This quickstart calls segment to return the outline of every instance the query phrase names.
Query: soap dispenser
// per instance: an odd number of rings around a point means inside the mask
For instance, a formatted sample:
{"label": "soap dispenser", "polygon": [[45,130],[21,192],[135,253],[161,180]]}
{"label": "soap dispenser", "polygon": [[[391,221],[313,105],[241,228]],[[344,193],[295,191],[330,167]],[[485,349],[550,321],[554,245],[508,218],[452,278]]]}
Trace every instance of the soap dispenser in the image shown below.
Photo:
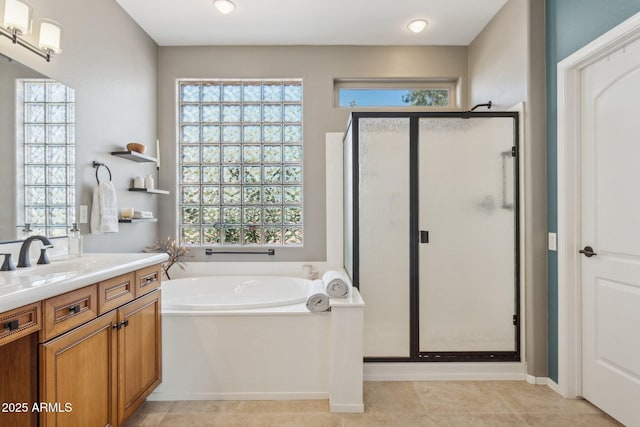
{"label": "soap dispenser", "polygon": [[83,248],[83,237],[80,232],[78,225],[78,223],[74,223],[69,233],[68,239],[69,257],[78,257],[82,256]]}

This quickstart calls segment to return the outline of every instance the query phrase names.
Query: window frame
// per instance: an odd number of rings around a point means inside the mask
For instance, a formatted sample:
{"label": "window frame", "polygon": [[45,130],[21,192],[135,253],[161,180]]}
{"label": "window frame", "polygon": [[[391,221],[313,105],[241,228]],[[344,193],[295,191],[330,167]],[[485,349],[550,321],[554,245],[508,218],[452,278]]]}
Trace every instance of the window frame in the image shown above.
{"label": "window frame", "polygon": [[[382,108],[388,111],[400,110],[405,111],[417,110],[422,111],[426,109],[431,110],[449,110],[459,108],[457,88],[458,84],[458,79],[439,78],[433,79],[334,79],[334,107],[336,108],[353,110],[358,111],[378,111]],[[420,90],[431,89],[447,89],[449,94],[448,99],[449,103],[445,106],[416,106],[412,105],[402,106],[340,106],[340,91],[343,89],[369,89],[373,90],[396,89],[404,89],[409,90],[416,89]]]}

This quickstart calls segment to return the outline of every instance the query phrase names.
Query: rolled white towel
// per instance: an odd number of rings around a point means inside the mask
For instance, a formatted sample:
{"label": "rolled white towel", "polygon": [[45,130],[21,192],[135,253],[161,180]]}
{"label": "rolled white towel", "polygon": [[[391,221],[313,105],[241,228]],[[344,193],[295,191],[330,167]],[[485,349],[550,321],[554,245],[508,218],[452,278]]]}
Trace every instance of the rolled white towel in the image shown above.
{"label": "rolled white towel", "polygon": [[327,292],[329,296],[334,297],[341,298],[345,298],[349,296],[351,291],[352,286],[350,281],[346,275],[343,272],[331,270],[324,273],[322,277],[322,280],[326,287]]}
{"label": "rolled white towel", "polygon": [[326,291],[325,286],[322,280],[315,280],[310,282],[308,291],[308,295],[306,303],[307,308],[312,312],[320,312],[327,311],[330,307],[330,300],[329,296]]}

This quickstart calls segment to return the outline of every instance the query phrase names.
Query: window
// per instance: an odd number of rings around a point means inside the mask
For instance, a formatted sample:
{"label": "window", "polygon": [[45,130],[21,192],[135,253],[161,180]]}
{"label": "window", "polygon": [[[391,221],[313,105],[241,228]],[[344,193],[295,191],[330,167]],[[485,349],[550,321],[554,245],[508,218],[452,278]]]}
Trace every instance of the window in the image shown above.
{"label": "window", "polygon": [[345,108],[374,107],[431,107],[435,108],[454,107],[455,103],[452,95],[455,91],[455,82],[421,81],[389,81],[337,80],[334,82],[336,97],[336,106]]}
{"label": "window", "polygon": [[195,246],[303,246],[303,169],[302,80],[178,80],[179,193],[178,198],[178,235],[181,244]]}
{"label": "window", "polygon": [[23,185],[19,186],[18,209],[20,218],[30,224],[34,234],[56,237],[67,235],[68,228],[75,221],[75,94],[74,90],[52,80],[19,79],[17,86],[17,111],[18,131],[17,140],[19,145],[18,154],[18,165],[22,166]]}

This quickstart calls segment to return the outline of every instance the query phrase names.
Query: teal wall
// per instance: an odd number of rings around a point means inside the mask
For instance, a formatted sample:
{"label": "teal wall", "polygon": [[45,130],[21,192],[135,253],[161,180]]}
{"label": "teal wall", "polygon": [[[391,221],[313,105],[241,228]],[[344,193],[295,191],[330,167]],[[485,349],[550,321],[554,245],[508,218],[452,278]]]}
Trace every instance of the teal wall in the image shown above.
{"label": "teal wall", "polygon": [[[546,23],[547,93],[547,146],[548,202],[548,227],[550,232],[557,232],[557,161],[556,157],[557,135],[557,63],[636,13],[640,11],[640,0],[546,0]],[[557,290],[558,276],[556,252],[549,252],[548,261],[548,376],[558,382],[558,297]]]}

